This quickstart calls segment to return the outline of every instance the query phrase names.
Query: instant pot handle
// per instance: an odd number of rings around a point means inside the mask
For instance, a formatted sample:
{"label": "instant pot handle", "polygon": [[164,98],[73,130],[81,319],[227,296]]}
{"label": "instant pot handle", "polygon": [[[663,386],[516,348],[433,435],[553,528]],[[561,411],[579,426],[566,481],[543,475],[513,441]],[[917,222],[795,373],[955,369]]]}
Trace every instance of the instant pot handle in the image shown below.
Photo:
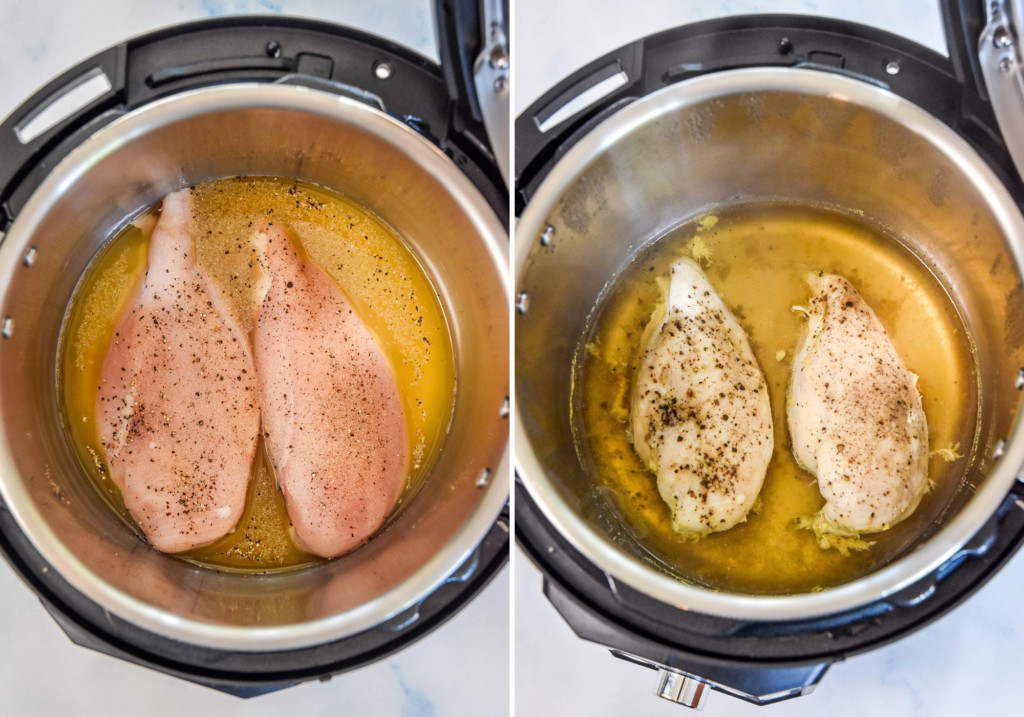
{"label": "instant pot handle", "polygon": [[[438,146],[471,180],[506,225],[508,195],[483,125],[457,110],[438,65],[393,42],[349,28],[300,18],[232,16],[184,24],[140,36],[98,54],[58,77],[15,110],[0,126],[0,232],[5,232],[31,195],[53,167],[87,136],[125,113],[150,102],[206,86],[232,82],[283,82],[315,87],[362,101],[406,124]],[[444,0],[465,5],[464,0]]]}
{"label": "instant pot handle", "polygon": [[33,173],[39,178],[26,182],[33,190],[53,166],[57,160],[35,162],[55,146],[78,136],[86,136],[121,114],[117,108],[124,104],[127,79],[127,49],[124,44],[100,53],[61,74],[13,111],[0,126],[0,216],[0,232],[5,232],[20,208],[19,197],[12,197],[14,186],[25,180],[27,174]]}
{"label": "instant pot handle", "polygon": [[977,145],[995,147],[990,153],[997,153],[1005,147],[986,84],[979,53],[979,43],[988,22],[983,0],[939,0],[942,19],[951,65],[957,81],[957,106],[956,129]]}
{"label": "instant pot handle", "polygon": [[841,74],[887,89],[905,98],[949,124],[958,125],[957,80],[949,59],[909,40],[878,29],[834,19],[776,15],[755,15],[723,18],[681,26],[628,44],[588,64],[550,89],[516,119],[516,213],[520,213],[550,169],[567,150],[602,120],[639,98],[670,85],[700,75],[733,69],[759,67],[785,67],[806,68]]}
{"label": "instant pot handle", "polygon": [[991,128],[996,131],[1011,156],[1019,174],[1024,174],[1024,132],[1021,128],[1021,118],[1024,114],[1024,62],[1020,50],[1019,24],[1022,19],[1018,0],[993,0],[987,4],[979,0],[940,0],[943,19],[951,59],[961,84],[961,99],[962,131],[966,134],[977,134],[979,127],[983,130]]}
{"label": "instant pot handle", "polygon": [[447,88],[459,113],[458,121],[483,123],[493,152],[507,187],[510,180],[509,71],[510,65],[509,32],[509,4],[507,0],[435,0],[435,17],[439,54]]}

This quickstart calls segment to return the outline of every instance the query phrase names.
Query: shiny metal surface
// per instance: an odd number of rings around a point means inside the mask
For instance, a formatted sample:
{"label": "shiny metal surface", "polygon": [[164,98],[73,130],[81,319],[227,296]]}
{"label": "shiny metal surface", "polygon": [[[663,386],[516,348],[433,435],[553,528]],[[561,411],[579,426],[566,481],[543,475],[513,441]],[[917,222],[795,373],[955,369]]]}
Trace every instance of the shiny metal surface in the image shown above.
{"label": "shiny metal surface", "polygon": [[700,680],[665,668],[659,668],[658,673],[658,682],[655,693],[659,697],[683,706],[698,710],[702,710],[711,689],[708,684]]}
{"label": "shiny metal surface", "polygon": [[[15,331],[0,341],[0,492],[26,535],[56,570],[76,588],[114,614],[154,632],[186,642],[224,649],[271,650],[311,646],[353,635],[411,609],[461,566],[494,523],[508,496],[507,420],[499,414],[508,393],[508,324],[507,235],[479,192],[440,151],[406,126],[360,103],[308,88],[260,85],[226,85],[176,95],[126,115],[81,144],[47,176],[15,221],[0,249],[0,283],[3,287],[1,316],[11,317]],[[427,484],[385,531],[351,555],[310,569],[270,575],[239,575],[202,569],[148,548],[113,515],[81,474],[63,432],[57,403],[56,362],[61,319],[80,275],[102,244],[124,223],[174,189],[232,175],[268,175],[299,179],[331,188],[362,204],[398,230],[437,287],[452,330],[457,364],[457,397],[449,435]],[[478,486],[477,478],[489,468],[490,480]]]}
{"label": "shiny metal surface", "polygon": [[[1024,460],[1017,375],[1024,364],[1024,294],[1020,285],[1024,260],[1024,221],[1008,192],[978,155],[946,126],[913,105],[877,87],[831,74],[805,70],[759,68],[718,73],[675,85],[645,97],[610,117],[565,154],[529,202],[517,228],[516,287],[520,310],[516,318],[516,468],[528,491],[549,521],[602,572],[652,597],[685,610],[733,618],[765,621],[806,618],[845,611],[885,597],[930,574],[951,557],[990,518],[1009,491]],[[972,334],[979,373],[979,431],[962,487],[940,522],[900,559],[850,584],[815,593],[767,597],[714,592],[652,567],[617,529],[575,454],[569,414],[573,355],[589,315],[604,287],[638,249],[680,223],[724,204],[757,200],[801,202],[858,212],[904,242],[946,284]],[[1002,455],[993,455],[998,442],[1005,441]]]}
{"label": "shiny metal surface", "polygon": [[978,58],[984,80],[1002,135],[1006,142],[1007,148],[1019,172],[1024,168],[1024,133],[1020,121],[1024,114],[1024,58],[1021,53],[1019,37],[1014,29],[1022,26],[1022,5],[1014,0],[994,0],[986,4],[987,22],[978,41]]}
{"label": "shiny metal surface", "polygon": [[474,65],[474,83],[489,140],[506,186],[510,184],[510,94],[509,71],[510,63],[507,30],[504,26],[504,0],[483,0],[482,6],[485,43]]}

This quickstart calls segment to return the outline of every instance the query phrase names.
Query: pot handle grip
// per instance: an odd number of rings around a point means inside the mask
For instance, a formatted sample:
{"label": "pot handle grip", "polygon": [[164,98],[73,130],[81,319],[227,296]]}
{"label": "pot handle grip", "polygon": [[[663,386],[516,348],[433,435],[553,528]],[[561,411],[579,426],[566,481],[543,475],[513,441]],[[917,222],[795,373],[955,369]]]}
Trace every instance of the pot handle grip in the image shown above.
{"label": "pot handle grip", "polygon": [[462,121],[482,124],[506,185],[510,183],[510,160],[508,155],[510,143],[509,110],[510,91],[509,0],[436,0],[434,9],[439,55],[446,86]]}
{"label": "pot handle grip", "polygon": [[514,174],[517,181],[516,211],[518,215],[541,178],[534,168],[562,155],[574,142],[572,138],[580,135],[623,106],[643,95],[641,88],[643,72],[644,40],[639,40],[610,52],[573,73],[548,90],[515,120],[515,145]]}
{"label": "pot handle grip", "polygon": [[[9,186],[34,156],[86,128],[92,126],[124,101],[127,71],[127,46],[121,45],[109,49],[64,72],[38,91],[6,118],[0,128],[0,155],[5,159],[0,165],[0,191]],[[7,203],[9,197],[0,195],[3,211],[0,215],[0,230],[5,230],[13,218],[13,213]]]}
{"label": "pot handle grip", "polygon": [[596,124],[628,104],[659,89],[702,75],[742,68],[765,67],[810,69],[847,76],[899,94],[942,119],[950,112],[944,93],[933,90],[953,80],[945,58],[910,41],[875,28],[832,19],[790,15],[752,15],[713,19],[669,29],[621,47],[588,64],[546,92],[516,119],[515,175],[517,179],[516,210],[519,214],[554,163]]}
{"label": "pot handle grip", "polygon": [[956,122],[958,129],[977,145],[983,147],[994,145],[994,150],[989,150],[989,156],[998,156],[1006,145],[998,130],[998,124],[991,98],[987,88],[979,50],[979,43],[988,23],[988,19],[983,0],[939,0],[944,33],[946,38],[951,67],[956,80],[957,98]]}

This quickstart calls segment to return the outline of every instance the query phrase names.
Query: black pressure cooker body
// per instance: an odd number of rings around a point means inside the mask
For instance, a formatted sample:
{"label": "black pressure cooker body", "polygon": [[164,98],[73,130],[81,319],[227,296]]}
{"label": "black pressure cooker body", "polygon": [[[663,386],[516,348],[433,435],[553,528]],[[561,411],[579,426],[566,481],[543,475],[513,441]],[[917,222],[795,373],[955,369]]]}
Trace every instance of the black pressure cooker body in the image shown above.
{"label": "black pressure cooker body", "polygon": [[[337,25],[283,17],[229,17],[177,26],[139,37],[100,53],[63,74],[14,111],[0,129],[0,237],[9,230],[42,182],[76,147],[113,122],[151,104],[195,90],[226,85],[296,85],[363,103],[407,126],[438,148],[471,182],[507,230],[508,194],[500,167],[500,149],[492,149],[473,84],[471,56],[495,38],[485,25],[484,11],[474,3],[444,1],[436,6],[443,67],[386,40]],[[0,503],[0,548],[11,565],[75,643],[158,671],[241,696],[253,696],[315,678],[323,680],[388,656],[431,632],[464,607],[507,562],[509,543],[508,503],[464,560],[423,599],[362,632],[316,644],[269,650],[235,650],[178,640],[127,620],[77,589],[44,556],[22,530],[9,506]],[[40,128],[29,129],[42,110],[98,74],[107,78],[107,86],[80,107]],[[507,56],[499,69],[507,75]]]}
{"label": "black pressure cooker body", "polygon": [[[832,663],[895,641],[932,622],[971,596],[1015,554],[1024,539],[1024,486],[1018,481],[983,527],[937,570],[896,593],[837,614],[796,619],[757,621],[714,616],[660,601],[601,570],[552,524],[529,491],[529,476],[516,473],[516,542],[543,573],[543,589],[548,599],[579,637],[608,647],[614,656],[659,671],[657,695],[696,708],[713,689],[762,705],[810,693]],[[724,18],[683,26],[642,39],[597,59],[547,92],[516,119],[516,212],[521,214],[547,176],[572,147],[606,119],[653,92],[691,78],[741,68],[779,67],[809,69],[848,77],[888,90],[924,109],[964,137],[1002,181],[1019,206],[1024,206],[1024,186],[999,128],[979,66],[977,47],[987,20],[981,4],[949,2],[941,3],[952,57],[948,59],[903,38],[876,29],[829,19],[771,15]],[[619,86],[560,122],[550,119],[583,93],[615,75],[621,78]]]}

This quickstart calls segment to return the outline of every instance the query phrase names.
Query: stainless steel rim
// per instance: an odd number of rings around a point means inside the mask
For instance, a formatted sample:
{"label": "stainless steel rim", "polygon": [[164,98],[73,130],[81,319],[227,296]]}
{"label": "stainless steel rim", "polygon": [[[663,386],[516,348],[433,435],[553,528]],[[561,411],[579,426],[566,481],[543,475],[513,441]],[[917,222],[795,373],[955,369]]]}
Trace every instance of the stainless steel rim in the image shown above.
{"label": "stainless steel rim", "polygon": [[[508,497],[509,456],[507,446],[475,511],[441,550],[401,585],[358,607],[328,618],[294,625],[269,627],[239,627],[206,623],[181,617],[128,596],[98,576],[60,541],[41,515],[18,476],[8,443],[6,426],[0,425],[5,440],[0,441],[0,495],[32,544],[73,587],[109,612],[146,630],[181,641],[222,649],[253,651],[297,649],[334,641],[365,631],[419,603],[441,585],[455,569],[465,561],[494,524]],[[363,104],[318,90],[278,85],[236,84],[191,91],[152,103],[113,122],[77,147],[50,173],[17,218],[0,249],[0,275],[6,286],[18,265],[25,241],[44,217],[55,198],[61,196],[92,161],[124,145],[153,128],[203,114],[237,108],[266,108],[296,110],[336,120],[378,135],[430,172],[459,203],[484,242],[510,299],[507,238],[503,228],[478,190],[441,151],[407,126]]]}
{"label": "stainless steel rim", "polygon": [[[736,619],[778,621],[813,617],[844,612],[898,592],[931,573],[948,560],[991,518],[1007,495],[1024,460],[1024,439],[1019,421],[1006,439],[1005,449],[983,485],[961,511],[933,537],[896,562],[851,583],[817,593],[782,596],[754,596],[717,592],[684,583],[650,568],[609,543],[564,502],[532,448],[521,416],[517,411],[514,432],[516,469],[532,499],[555,529],[601,571],[641,592],[683,610]],[[762,91],[783,91],[825,97],[865,107],[910,129],[955,163],[988,199],[992,212],[1009,241],[1018,266],[1024,266],[1024,222],[1009,192],[972,148],[945,125],[916,106],[883,89],[845,77],[810,70],[759,68],[730,71],[700,77],[660,90],[628,106],[598,126],[568,152],[551,171],[525,209],[516,230],[516,275],[517,283],[556,203],[577,177],[609,146],[653,119],[719,97]]]}

